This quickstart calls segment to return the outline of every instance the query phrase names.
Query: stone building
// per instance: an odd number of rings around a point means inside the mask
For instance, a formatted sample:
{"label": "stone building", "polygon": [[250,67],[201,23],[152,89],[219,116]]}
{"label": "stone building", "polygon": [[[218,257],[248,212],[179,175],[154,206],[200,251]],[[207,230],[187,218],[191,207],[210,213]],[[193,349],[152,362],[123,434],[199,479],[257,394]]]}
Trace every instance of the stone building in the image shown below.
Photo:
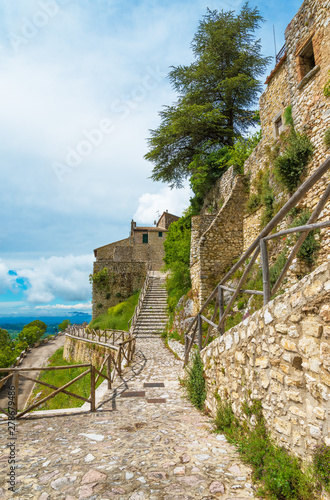
{"label": "stone building", "polygon": [[164,264],[163,260],[164,256],[164,244],[170,224],[180,218],[165,211],[161,216],[154,227],[139,227],[132,219],[130,234],[128,238],[100,247],[94,250],[94,255],[96,259],[93,269],[93,276],[106,268],[107,271],[100,281],[93,279],[93,319],[99,315],[107,311],[108,308],[121,302],[131,295],[142,286],[148,269],[156,271],[161,269]]}
{"label": "stone building", "polygon": [[[324,143],[324,136],[330,125],[330,98],[324,95],[324,88],[330,77],[330,0],[305,0],[285,31],[285,44],[277,56],[275,67],[266,80],[266,88],[260,99],[260,112],[262,135],[262,140],[244,165],[244,173],[248,175],[251,187],[260,170],[266,171],[269,167],[269,156],[267,152],[272,148],[285,128],[283,115],[287,107],[291,106],[294,125],[296,130],[307,134],[315,148],[313,158],[308,167],[308,176],[329,156],[330,151]],[[234,175],[233,170],[229,170],[214,187],[206,200],[201,215],[194,217],[192,223],[191,264],[192,285],[196,308],[196,312],[213,289],[216,282],[224,275],[224,271],[254,240],[260,232],[261,208],[250,215],[244,210],[246,197],[243,179]],[[322,178],[306,196],[298,208],[313,210],[328,184],[329,174]],[[326,261],[330,248],[329,230],[321,230],[322,247],[317,264],[321,264]],[[319,220],[328,220],[330,216],[330,208],[329,203],[323,211]],[[280,193],[285,199],[286,193]]]}

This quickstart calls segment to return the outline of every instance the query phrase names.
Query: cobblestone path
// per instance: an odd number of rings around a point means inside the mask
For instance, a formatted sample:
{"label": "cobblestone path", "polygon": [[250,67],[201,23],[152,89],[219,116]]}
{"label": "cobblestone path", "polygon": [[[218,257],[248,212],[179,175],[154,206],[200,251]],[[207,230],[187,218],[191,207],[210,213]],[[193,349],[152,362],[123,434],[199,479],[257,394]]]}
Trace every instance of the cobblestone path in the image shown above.
{"label": "cobblestone path", "polygon": [[[0,498],[10,498],[48,500],[55,499],[78,500],[82,499],[97,500],[115,499],[122,500],[175,500],[210,499],[237,500],[256,498],[252,487],[249,468],[242,464],[234,449],[223,436],[210,433],[211,425],[209,418],[199,413],[184,397],[177,378],[182,374],[182,362],[176,359],[159,338],[138,340],[134,364],[126,371],[120,384],[116,389],[107,393],[97,413],[19,420],[16,447],[18,463],[16,493],[7,492],[8,456],[6,425],[1,424],[0,487]],[[159,384],[155,388],[149,384]]]}

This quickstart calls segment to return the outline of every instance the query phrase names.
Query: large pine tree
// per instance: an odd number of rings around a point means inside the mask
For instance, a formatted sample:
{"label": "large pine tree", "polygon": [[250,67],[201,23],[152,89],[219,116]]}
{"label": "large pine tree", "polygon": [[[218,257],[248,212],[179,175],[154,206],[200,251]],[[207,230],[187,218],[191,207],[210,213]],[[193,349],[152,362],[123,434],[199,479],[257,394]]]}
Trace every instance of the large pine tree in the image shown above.
{"label": "large pine tree", "polygon": [[231,146],[236,138],[240,136],[256,123],[256,116],[254,108],[261,86],[259,79],[270,59],[262,56],[260,40],[256,40],[255,33],[263,20],[257,8],[251,9],[246,2],[240,13],[208,10],[200,24],[192,42],[192,48],[196,60],[190,65],[174,67],[169,74],[169,78],[178,94],[178,102],[171,106],[167,106],[160,112],[161,124],[157,129],[151,131],[149,142],[149,151],[145,157],[154,163],[152,178],[169,183],[173,186],[181,186],[183,179],[188,177],[193,173],[191,164],[195,156],[202,153],[208,154],[218,150],[225,146]]}

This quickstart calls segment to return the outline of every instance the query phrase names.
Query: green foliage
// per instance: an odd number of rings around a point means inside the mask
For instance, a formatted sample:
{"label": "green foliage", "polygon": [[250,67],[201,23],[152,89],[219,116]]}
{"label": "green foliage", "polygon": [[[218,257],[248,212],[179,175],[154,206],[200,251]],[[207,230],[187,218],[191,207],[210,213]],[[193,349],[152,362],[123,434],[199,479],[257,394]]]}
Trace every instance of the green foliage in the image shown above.
{"label": "green foliage", "polygon": [[0,345],[1,349],[0,356],[0,367],[8,367],[12,365],[21,352],[38,341],[42,338],[47,329],[47,325],[43,322],[39,320],[34,320],[23,327],[22,331],[18,334],[15,340],[11,340],[10,336],[6,330],[0,328]]}
{"label": "green foliage", "polygon": [[251,404],[245,400],[242,406],[243,413],[249,418],[253,415],[255,419],[255,426],[251,425],[246,419],[240,420],[234,415],[230,402],[223,402],[218,396],[218,409],[215,421],[216,431],[224,433],[228,440],[236,446],[244,462],[250,464],[253,469],[253,479],[261,482],[262,485],[258,493],[274,500],[314,500],[313,482],[310,474],[302,472],[299,461],[296,457],[290,455],[288,451],[277,446],[270,437],[265,424],[260,401],[255,401]]}
{"label": "green foliage", "polygon": [[[320,229],[309,232],[297,255],[301,259],[308,265],[310,266],[314,264],[317,258],[317,255],[321,247],[320,242],[314,236],[320,234]],[[306,225],[311,215],[310,211],[304,211],[296,218],[295,218],[290,227],[296,227]],[[300,233],[295,233],[295,240],[297,241],[299,237]]]}
{"label": "green foliage", "polygon": [[286,255],[287,253],[286,249],[284,249],[278,256],[275,261],[273,265],[271,265],[269,270],[270,280],[270,284],[272,288],[275,284],[279,276],[286,263],[287,259]]}
{"label": "green foliage", "polygon": [[257,8],[251,9],[246,1],[239,13],[208,10],[200,24],[192,42],[195,60],[191,65],[173,67],[169,75],[174,88],[179,94],[176,104],[167,107],[160,112],[161,124],[157,129],[151,131],[149,142],[149,151],[146,158],[155,164],[151,178],[169,183],[173,186],[181,186],[184,178],[189,177],[192,173],[190,165],[201,151],[207,155],[225,146],[233,146],[235,138],[247,132],[250,127],[258,123],[258,116],[252,109],[262,88],[259,79],[270,60],[261,56],[261,41],[255,39],[255,33],[263,20]]}
{"label": "green foliage", "polygon": [[285,125],[293,127],[294,125],[292,114],[292,106],[290,105],[288,106],[287,106],[283,114],[284,122]]}
{"label": "green foliage", "polygon": [[260,224],[261,228],[265,227],[269,221],[273,218],[274,214],[274,200],[275,202],[274,190],[270,184],[270,175],[269,171],[264,172],[263,170],[259,170],[252,184],[254,191],[250,196],[246,204],[246,208],[247,212],[251,214],[260,207],[263,206]]}
{"label": "green foliage", "polygon": [[17,338],[18,342],[21,341],[27,344],[27,345],[31,345],[40,340],[44,334],[47,329],[47,325],[43,322],[39,320],[36,320],[24,326],[23,330],[19,334]]}
{"label": "green foliage", "polygon": [[315,447],[313,453],[313,466],[315,475],[317,479],[324,487],[326,491],[330,492],[330,447],[323,444]]}
{"label": "green foliage", "polygon": [[207,395],[206,391],[205,382],[203,371],[203,363],[201,359],[199,351],[195,351],[189,364],[186,368],[186,376],[183,382],[188,398],[195,407],[200,410],[204,410],[204,403]]}
{"label": "green foliage", "polygon": [[261,130],[255,133],[247,138],[240,137],[236,139],[233,146],[229,148],[229,152],[230,158],[227,165],[234,165],[236,173],[243,174],[244,172],[244,164],[260,141],[262,137],[262,133]]}
{"label": "green foliage", "polygon": [[261,228],[265,227],[271,220],[274,215],[274,200],[275,200],[273,187],[272,189],[269,182],[269,170],[263,177],[262,187],[261,192],[261,197],[263,206],[263,210],[261,216]]}
{"label": "green foliage", "polygon": [[[324,96],[326,97],[330,97],[330,78],[327,83],[325,85],[323,91],[324,89]],[[330,75],[330,70],[329,73]]]}
{"label": "green foliage", "polygon": [[169,312],[173,313],[179,299],[188,292],[191,287],[190,272],[190,250],[191,228],[191,214],[186,214],[180,219],[170,225],[166,240],[164,243],[165,255],[164,260],[166,270],[169,270],[170,272],[166,280],[166,287],[168,294],[168,304]]}
{"label": "green foliage", "polygon": [[256,193],[252,193],[249,198],[246,205],[246,208],[249,214],[251,214],[255,211],[260,207],[262,202],[260,194]]}
{"label": "green foliage", "polygon": [[71,326],[71,323],[69,319],[65,319],[67,320],[63,320],[63,322],[58,325],[59,332],[60,331],[65,331],[70,324]]}
{"label": "green foliage", "polygon": [[226,331],[240,323],[242,321],[243,317],[242,313],[238,312],[233,316],[228,316],[225,322],[225,331]]}
{"label": "green foliage", "polygon": [[190,185],[195,197],[191,200],[191,204],[194,209],[195,213],[199,212],[203,204],[204,199],[206,195],[213,186],[217,179],[221,177],[228,168],[228,163],[230,159],[229,147],[224,147],[216,151],[208,154],[201,153],[196,155],[189,166],[189,168],[192,173],[190,180]]}
{"label": "green foliage", "polygon": [[104,290],[108,290],[109,288],[109,277],[108,268],[106,267],[101,270],[92,274],[89,275],[89,279],[90,283],[95,284],[96,284],[99,289]]}
{"label": "green foliage", "polygon": [[107,329],[111,329],[129,331],[128,322],[132,317],[134,313],[135,308],[138,302],[140,293],[139,291],[135,293],[125,301],[120,303],[115,306],[109,308],[107,312],[98,316],[98,317],[91,321],[89,327],[93,329],[99,329],[103,330]]}
{"label": "green foliage", "polygon": [[324,143],[328,149],[329,148],[330,148],[330,128],[326,130],[324,137]]}
{"label": "green foliage", "polygon": [[[71,368],[66,370],[46,371],[42,372],[38,380],[60,387],[84,372],[87,368]],[[66,408],[73,408],[82,406],[84,402],[71,396],[60,393],[37,408],[35,411],[42,410],[48,410]],[[85,398],[89,398],[91,389],[90,374],[88,374],[82,378],[70,386],[69,385],[68,391],[75,393]],[[66,361],[63,357],[63,352],[64,348],[62,347],[54,353],[54,354],[49,360],[47,366],[64,366],[80,364],[80,362]],[[38,393],[38,400],[40,400],[52,393],[53,389],[36,384],[30,401],[31,405]],[[104,379],[100,377],[96,385],[97,388]],[[105,368],[102,372],[106,375]]]}
{"label": "green foliage", "polygon": [[307,135],[296,132],[292,129],[286,141],[286,146],[282,154],[276,157],[274,161],[275,173],[278,181],[284,185],[290,193],[293,193],[301,181],[302,177],[306,174],[306,168],[313,155],[313,146]]}
{"label": "green foliage", "polygon": [[213,186],[217,179],[221,177],[228,168],[233,165],[236,173],[242,174],[244,163],[261,139],[261,130],[247,138],[240,138],[236,139],[233,146],[225,146],[208,154],[202,153],[195,156],[188,169],[192,172],[190,180],[190,186],[195,195],[191,202],[195,212],[198,213],[202,207],[206,195]]}

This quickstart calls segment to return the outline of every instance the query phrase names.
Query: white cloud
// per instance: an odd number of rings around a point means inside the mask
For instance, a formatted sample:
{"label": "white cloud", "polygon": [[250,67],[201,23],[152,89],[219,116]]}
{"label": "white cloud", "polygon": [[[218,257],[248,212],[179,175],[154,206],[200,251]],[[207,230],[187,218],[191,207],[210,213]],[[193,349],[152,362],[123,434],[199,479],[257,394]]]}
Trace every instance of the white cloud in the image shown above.
{"label": "white cloud", "polygon": [[87,300],[91,298],[91,286],[88,278],[92,270],[93,255],[74,256],[70,255],[65,257],[53,257],[46,259],[40,259],[34,267],[29,269],[26,268],[17,270],[18,277],[29,281],[29,288],[25,291],[28,302],[34,304],[49,303],[56,299],[69,302]]}
{"label": "white cloud", "polygon": [[80,303],[73,305],[58,304],[50,305],[44,305],[36,306],[35,309],[38,313],[38,314],[42,313],[59,312],[63,313],[64,312],[84,312],[88,313],[92,311],[92,306],[90,302],[86,302],[88,303]]}
{"label": "white cloud", "polygon": [[158,220],[159,216],[166,210],[175,215],[181,216],[183,211],[189,206],[189,201],[192,193],[188,186],[181,189],[171,189],[167,187],[162,188],[157,194],[145,193],[139,198],[139,205],[134,215],[134,220],[140,223],[145,223],[152,224],[154,220]]}
{"label": "white cloud", "polygon": [[2,294],[8,291],[9,290],[13,290],[15,286],[16,277],[8,274],[9,273],[9,269],[7,265],[1,260],[0,261],[0,294]]}

